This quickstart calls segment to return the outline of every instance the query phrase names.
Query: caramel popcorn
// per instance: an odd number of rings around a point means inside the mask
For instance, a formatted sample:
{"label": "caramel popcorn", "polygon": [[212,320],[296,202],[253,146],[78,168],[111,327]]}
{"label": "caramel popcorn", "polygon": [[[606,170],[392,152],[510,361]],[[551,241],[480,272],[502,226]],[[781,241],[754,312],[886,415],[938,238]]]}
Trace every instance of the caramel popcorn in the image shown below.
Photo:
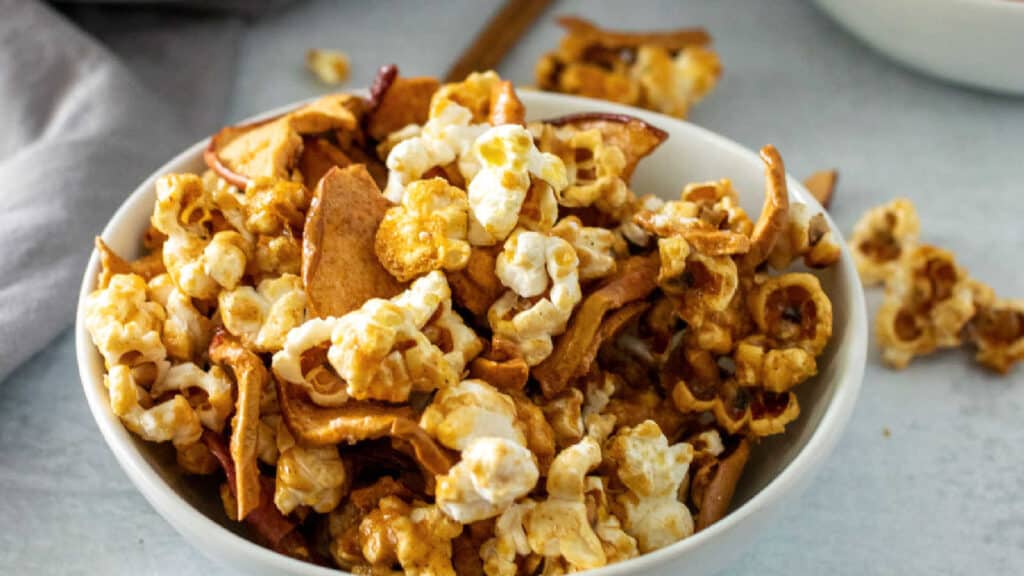
{"label": "caramel popcorn", "polygon": [[436,506],[416,502],[411,506],[395,496],[387,496],[380,500],[379,506],[362,520],[359,527],[359,538],[362,553],[371,565],[386,568],[398,563],[409,576],[455,576],[451,561],[452,549],[451,541],[461,533],[462,527],[442,513]]}
{"label": "caramel popcorn", "polygon": [[411,135],[393,146],[387,156],[388,180],[384,194],[392,203],[400,203],[408,185],[421,178],[432,168],[445,166],[455,162],[462,174],[475,175],[478,169],[472,149],[474,143],[490,126],[473,122],[473,115],[471,111],[453,102],[447,102],[432,108],[430,118],[415,136]]}
{"label": "caramel popcorn", "polygon": [[468,186],[468,197],[471,213],[469,239],[473,245],[492,245],[505,239],[514,229],[531,185],[531,177],[539,179],[549,186],[556,196],[566,185],[565,168],[561,160],[552,154],[540,152],[534,144],[531,134],[523,127],[516,125],[502,125],[490,129],[477,138],[473,145],[473,151],[480,168]]}
{"label": "caramel popcorn", "polygon": [[278,278],[262,280],[257,287],[245,286],[223,291],[218,296],[220,315],[226,329],[234,335],[239,337],[246,346],[261,353],[281,349],[289,331],[304,321],[306,300],[300,277],[288,273]]}
{"label": "caramel popcorn", "polygon": [[[273,364],[275,373],[285,381],[305,385],[316,402],[329,406],[342,404],[350,398],[402,402],[407,400],[411,391],[429,391],[454,385],[458,377],[440,349],[427,338],[422,329],[444,300],[450,299],[450,292],[443,273],[435,271],[414,282],[409,289],[391,300],[371,299],[361,308],[337,319],[312,319],[290,331],[284,342],[283,349],[274,355]],[[325,356],[335,375],[327,374],[328,388],[324,389],[312,376],[329,368],[304,372],[301,367],[303,354],[327,342],[331,343]]]}
{"label": "caramel popcorn", "polygon": [[117,415],[129,430],[146,441],[159,442],[171,441],[177,446],[187,446],[198,441],[202,433],[202,425],[198,416],[183,395],[176,395],[167,400],[147,408],[141,402],[152,403],[151,399],[146,396],[137,383],[129,367],[119,364],[110,368],[105,380],[110,397],[112,411]]}
{"label": "caramel popcorn", "polygon": [[299,506],[308,506],[320,513],[327,513],[337,507],[344,493],[347,480],[346,470],[336,447],[304,447],[296,444],[281,452],[277,462],[277,478],[274,500],[276,506],[283,514],[290,514]]}
{"label": "caramel popcorn", "polygon": [[1019,300],[996,299],[992,302],[982,304],[968,326],[968,337],[977,349],[976,361],[1004,375],[1009,372],[1013,364],[1024,359],[1024,301]]}
{"label": "caramel popcorn", "polygon": [[317,78],[321,82],[328,85],[334,85],[341,84],[348,80],[350,69],[350,63],[348,55],[340,51],[320,49],[309,49],[306,54],[306,66]]}
{"label": "caramel popcorn", "polygon": [[681,118],[686,118],[689,108],[714,88],[722,72],[718,56],[706,46],[711,38],[701,29],[686,29],[669,32],[637,33],[615,32],[601,29],[583,19],[563,16],[558,22],[567,31],[557,51],[546,54],[538,62],[536,68],[537,83],[542,89],[605,99],[623,104],[639,106]]}
{"label": "caramel popcorn", "polygon": [[86,303],[86,326],[94,344],[103,356],[108,369],[123,363],[136,364],[151,363],[158,365],[165,362],[167,351],[160,337],[167,314],[160,304],[148,299],[146,282],[141,276],[120,274],[112,277],[107,287],[93,292],[88,297]]}
{"label": "caramel popcorn", "polygon": [[488,312],[488,320],[495,335],[504,338],[513,345],[528,365],[535,366],[553,351],[552,337],[564,331],[568,320],[581,295],[577,270],[578,259],[571,245],[563,239],[526,231],[518,231],[510,236],[497,260],[496,273],[509,290],[493,304]]}
{"label": "caramel popcorn", "polygon": [[539,475],[534,455],[522,444],[497,436],[485,436],[474,439],[462,452],[461,459],[447,474],[437,479],[436,499],[438,507],[458,523],[466,524],[498,516],[519,498],[528,494],[536,485]]}
{"label": "caramel popcorn", "polygon": [[876,318],[876,331],[883,359],[889,366],[899,369],[906,367],[914,356],[929,354],[937,349],[960,346],[961,331],[975,313],[973,287],[965,270],[957,265],[952,253],[930,245],[919,245],[904,255],[905,259],[887,281],[885,298]]}
{"label": "caramel popcorn", "polygon": [[192,300],[176,287],[168,274],[164,273],[151,279],[147,287],[149,299],[162,305],[167,316],[163,326],[162,337],[168,355],[175,359],[186,361],[196,360],[204,353],[212,332],[211,320],[200,313],[193,304]]}
{"label": "caramel popcorn", "polygon": [[[85,327],[104,361],[111,408],[128,430],[147,441],[170,442],[183,473],[210,475],[229,519],[248,524],[264,545],[295,558],[328,562],[354,574],[563,574],[607,566],[673,544],[725,516],[755,439],[783,432],[801,413],[794,388],[815,376],[832,333],[832,304],[815,275],[787,271],[793,263],[826,268],[840,255],[828,218],[789,203],[781,157],[771,145],[761,150],[766,167],[765,204],[755,223],[744,210],[729,179],[687,183],[672,201],[634,193],[629,182],[638,165],[668,134],[632,116],[589,112],[530,123],[513,85],[493,72],[475,73],[458,83],[399,77],[396,66],[382,67],[368,98],[334,94],[267,121],[221,129],[203,154],[209,171],[161,177],[142,259],[128,262],[97,240],[102,270],[86,302]],[[681,115],[716,82],[717,61],[701,31],[633,35],[601,31],[580,20],[566,20],[572,31],[543,77],[560,85]],[[953,343],[963,331],[985,365],[1004,371],[1021,358],[1021,304],[1000,299],[941,255],[905,240],[890,299],[908,310],[933,342]]]}
{"label": "caramel popcorn", "polygon": [[857,269],[865,285],[880,284],[895,272],[905,252],[918,241],[920,224],[915,208],[908,199],[898,198],[888,204],[877,207],[865,213],[854,228],[850,246]]}
{"label": "caramel popcorn", "polygon": [[617,502],[624,510],[624,530],[636,539],[640,552],[648,552],[665,546],[693,534],[693,520],[685,504],[676,500],[680,485],[686,475],[694,451],[689,444],[681,443],[670,446],[658,426],[652,421],[648,420],[633,428],[623,428],[611,439],[607,457],[615,463],[618,477],[629,490],[617,497]]}
{"label": "caramel popcorn", "polygon": [[559,221],[557,225],[551,229],[551,234],[560,237],[570,243],[576,252],[579,259],[578,272],[581,281],[588,281],[606,277],[615,271],[617,258],[626,251],[624,243],[610,230],[604,228],[588,226],[583,226],[578,217],[570,216]]}
{"label": "caramel popcorn", "polygon": [[470,246],[466,239],[468,231],[468,203],[466,193],[460,189],[450,185],[441,178],[412,182],[407,188],[400,205],[389,209],[378,229],[376,243],[377,255],[388,271],[400,281],[406,282],[433,270],[460,270],[467,265],[470,253]]}

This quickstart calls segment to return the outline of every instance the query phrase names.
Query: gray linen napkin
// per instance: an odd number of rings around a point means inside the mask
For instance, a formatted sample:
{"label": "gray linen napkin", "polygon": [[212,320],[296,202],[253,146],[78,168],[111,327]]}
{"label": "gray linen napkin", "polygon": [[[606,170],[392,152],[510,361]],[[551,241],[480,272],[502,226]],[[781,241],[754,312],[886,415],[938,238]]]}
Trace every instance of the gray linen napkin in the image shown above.
{"label": "gray linen napkin", "polygon": [[[237,17],[192,11],[180,16],[166,8],[60,6],[64,13],[36,0],[0,0],[0,151],[0,381],[73,321],[77,290],[94,237],[118,205],[140,181],[182,147],[217,127],[232,86],[236,46],[241,26]],[[111,42],[105,45],[72,23],[70,16]],[[240,2],[229,0],[220,5],[228,11]]]}

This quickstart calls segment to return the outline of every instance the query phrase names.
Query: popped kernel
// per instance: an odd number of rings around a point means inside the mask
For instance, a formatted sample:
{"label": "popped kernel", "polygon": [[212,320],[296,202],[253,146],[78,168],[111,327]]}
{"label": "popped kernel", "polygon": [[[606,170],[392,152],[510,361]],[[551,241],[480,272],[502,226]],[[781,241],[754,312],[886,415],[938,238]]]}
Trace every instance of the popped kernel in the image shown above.
{"label": "popped kernel", "polygon": [[469,240],[472,245],[492,245],[502,241],[514,230],[531,184],[531,177],[537,178],[550,186],[556,196],[567,184],[564,164],[557,156],[540,152],[534,144],[531,134],[522,126],[511,124],[491,128],[479,136],[473,144],[473,153],[480,168],[470,182],[467,190],[470,209],[470,221]]}
{"label": "popped kernel", "polygon": [[[510,237],[498,259],[496,273],[509,290],[493,304],[488,312],[488,320],[495,335],[504,338],[511,343],[529,366],[536,366],[553,351],[552,337],[563,332],[575,306],[582,298],[577,270],[578,259],[571,245],[563,239],[521,230]],[[519,252],[520,243],[524,246],[525,253]],[[543,268],[539,259],[543,248]]]}
{"label": "popped kernel", "polygon": [[571,244],[579,257],[578,273],[581,281],[585,281],[603,278],[608,276],[616,270],[617,257],[626,253],[625,243],[612,231],[601,227],[583,226],[578,217],[570,216],[559,221],[551,230],[551,234],[562,238]]}
{"label": "popped kernel", "polygon": [[112,277],[107,287],[92,292],[86,299],[86,326],[94,344],[103,356],[108,369],[127,361],[133,364],[165,362],[167,352],[160,335],[167,315],[160,303],[148,300],[146,281],[140,276],[119,274]]}
{"label": "popped kernel", "polygon": [[[311,319],[289,331],[282,348],[273,358],[273,371],[283,380],[304,386],[314,401],[324,406],[336,406],[346,403],[349,398],[404,402],[413,390],[426,392],[455,385],[459,377],[441,349],[430,341],[422,330],[444,301],[450,300],[450,291],[443,273],[435,271],[416,280],[408,289],[391,300],[371,299],[360,308],[340,318]],[[329,385],[325,390],[313,376],[324,376],[325,366],[304,371],[301,365],[304,353],[329,342],[326,359],[334,373],[325,375]]]}
{"label": "popped kernel", "polygon": [[991,302],[979,304],[979,309],[968,325],[968,337],[977,349],[975,359],[984,366],[1003,374],[1008,373],[1013,364],[1024,359],[1024,300],[995,299]]}
{"label": "popped kernel", "polygon": [[172,358],[185,361],[196,361],[204,353],[212,335],[212,321],[198,311],[189,297],[177,289],[169,275],[165,273],[152,278],[149,282],[147,288],[150,300],[159,303],[164,309],[167,316],[163,326],[162,337],[168,355]]}
{"label": "popped kernel", "polygon": [[491,437],[504,439],[526,446],[526,438],[522,424],[518,421],[516,405],[513,399],[482,380],[464,380],[452,387],[439,391],[421,417],[420,422],[421,427],[448,448],[461,451],[467,449],[475,440]]}
{"label": "popped kernel", "polygon": [[309,49],[306,54],[306,66],[317,78],[321,82],[328,85],[334,85],[341,84],[347,81],[350,73],[350,63],[348,55],[341,51],[321,49]]}
{"label": "popped kernel", "polygon": [[301,324],[305,316],[306,297],[301,280],[298,276],[287,274],[277,278],[262,280],[256,288],[245,286],[223,291],[218,296],[220,317],[226,329],[232,334],[239,337],[244,345],[258,352],[273,352],[281,349],[290,330]]}
{"label": "popped kernel", "polygon": [[940,348],[960,346],[962,329],[975,313],[974,290],[966,271],[957,264],[952,253],[930,245],[917,245],[904,255],[900,265],[887,280],[885,297],[876,317],[875,327],[883,359],[889,366],[899,369],[905,368],[915,356],[928,354]]}
{"label": "popped kernel", "polygon": [[910,199],[898,198],[889,203],[874,208],[865,213],[855,226],[850,243],[851,252],[862,281],[866,286],[882,283],[896,271],[905,252],[914,246],[918,240],[920,227],[918,215]]}
{"label": "popped kernel", "polygon": [[202,425],[198,416],[184,396],[176,395],[160,403],[146,408],[142,404],[143,400],[150,405],[151,400],[136,382],[130,368],[121,363],[110,368],[104,380],[109,393],[112,410],[132,433],[149,442],[161,442],[170,441],[176,446],[186,446],[196,443],[202,434]]}
{"label": "popped kernel", "polygon": [[408,185],[420,179],[432,168],[457,163],[459,170],[468,181],[479,170],[472,148],[477,138],[489,129],[489,125],[473,123],[472,111],[453,102],[449,102],[432,110],[430,118],[417,135],[406,138],[393,146],[387,157],[388,179],[384,194],[387,199],[396,204],[400,203]]}
{"label": "popped kernel", "polygon": [[285,450],[281,451],[277,461],[277,469],[274,497],[275,506],[284,514],[290,514],[299,506],[308,506],[320,513],[327,513],[337,507],[347,488],[347,475],[345,467],[335,446],[307,447],[296,444]]}
{"label": "popped kernel", "polygon": [[449,184],[440,177],[427,180],[417,180],[407,187],[400,206],[389,208],[378,228],[375,245],[376,252],[381,263],[399,281],[406,282],[433,270],[461,270],[467,265],[470,254],[470,246],[466,239],[468,231],[468,200],[465,192]]}
{"label": "popped kernel", "polygon": [[452,565],[452,540],[462,532],[462,526],[441,512],[436,506],[417,502],[410,505],[395,496],[386,496],[380,500],[377,508],[364,517],[359,526],[359,540],[362,554],[372,565],[388,569],[397,562],[409,576],[456,576]]}
{"label": "popped kernel", "polygon": [[[234,409],[233,382],[220,366],[213,366],[206,372],[194,363],[189,362],[171,366],[160,380],[154,383],[150,390],[151,395],[155,398],[170,392],[177,392],[188,397],[195,411],[203,425],[212,431],[220,432]],[[194,394],[201,391],[202,395]]]}
{"label": "popped kernel", "polygon": [[617,476],[629,490],[615,497],[624,511],[623,524],[625,531],[636,539],[640,551],[644,553],[664,547],[691,535],[694,529],[693,520],[687,507],[676,498],[693,456],[693,449],[688,443],[679,443],[671,446],[658,426],[650,419],[632,428],[623,428],[611,439],[607,457],[615,463]]}
{"label": "popped kernel", "polygon": [[606,142],[598,129],[580,130],[570,127],[559,127],[538,123],[530,125],[540,151],[552,154],[561,159],[566,172],[566,184],[556,194],[559,204],[568,207],[585,207],[594,205],[603,211],[615,214],[628,204],[632,198],[625,179],[627,164],[626,156],[620,148]]}
{"label": "popped kernel", "polygon": [[466,524],[498,516],[518,499],[529,493],[534,487],[539,477],[536,459],[523,443],[496,436],[486,436],[473,439],[462,452],[461,459],[446,475],[437,478],[436,498],[438,507],[453,519],[462,524]]}

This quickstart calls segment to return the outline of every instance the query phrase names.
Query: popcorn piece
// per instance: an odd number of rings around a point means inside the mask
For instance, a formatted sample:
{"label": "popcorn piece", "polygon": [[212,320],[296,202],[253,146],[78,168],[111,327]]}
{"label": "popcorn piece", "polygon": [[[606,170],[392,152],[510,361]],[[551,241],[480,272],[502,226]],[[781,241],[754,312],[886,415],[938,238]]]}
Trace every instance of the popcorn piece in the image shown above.
{"label": "popcorn piece", "polygon": [[693,520],[687,507],[676,498],[680,485],[686,475],[693,453],[692,447],[684,442],[670,446],[655,422],[648,420],[635,427],[621,429],[610,442],[608,458],[616,464],[618,477],[629,490],[615,498],[625,512],[624,523],[625,531],[636,538],[640,551],[645,553],[668,545],[693,534]]}
{"label": "popcorn piece", "polygon": [[603,211],[616,215],[631,199],[631,195],[625,180],[627,164],[626,156],[620,148],[607,143],[598,129],[579,130],[574,127],[559,128],[548,124],[532,124],[531,128],[541,151],[553,154],[562,160],[566,170],[567,184],[556,196],[560,205],[571,207],[584,207],[595,205]]}
{"label": "popcorn piece", "polygon": [[347,472],[335,446],[305,447],[296,444],[287,450],[283,450],[278,458],[274,502],[277,508],[284,514],[289,514],[299,506],[308,506],[320,513],[326,513],[336,508],[344,495],[347,483]]}
{"label": "popcorn piece", "polygon": [[961,330],[975,313],[973,286],[965,271],[958,265],[950,252],[928,245],[918,245],[905,254],[894,274],[887,281],[885,299],[877,314],[875,326],[883,359],[890,367],[901,369],[907,366],[914,356],[928,354],[939,348],[957,347],[961,341]]}
{"label": "popcorn piece", "polygon": [[1024,359],[1024,301],[1000,299],[982,306],[968,324],[968,336],[977,349],[976,360],[983,365],[1002,374],[1007,374],[1015,363]]}
{"label": "popcorn piece", "polygon": [[487,122],[495,126],[505,124],[521,124],[526,111],[516,95],[511,82],[504,81],[493,71],[470,73],[462,82],[445,84],[435,93],[431,103],[431,114],[452,103],[465,107],[473,113],[473,122],[480,123]]}
{"label": "popcorn piece", "polygon": [[730,256],[710,256],[690,250],[689,245],[681,236],[659,239],[659,254],[661,261],[661,267],[659,273],[659,285],[666,294],[678,297],[679,301],[678,315],[695,327],[702,326],[705,317],[711,313],[724,311],[736,295],[739,282],[739,275],[735,261]]}
{"label": "popcorn piece", "polygon": [[[563,332],[575,306],[582,297],[577,273],[578,259],[571,245],[561,238],[544,236],[533,232],[519,231],[511,236],[505,245],[505,249],[498,258],[496,273],[511,290],[507,292],[492,305],[488,313],[488,319],[494,334],[510,341],[528,365],[535,366],[551,353],[553,346],[551,338]],[[546,292],[546,297],[539,297]]]}
{"label": "popcorn piece", "polygon": [[745,211],[740,205],[739,197],[728,178],[702,183],[688,184],[684,189],[681,195],[681,201],[696,205],[696,217],[710,227],[720,230],[727,230],[740,234],[749,236],[752,232],[754,225]]}
{"label": "popcorn piece", "polygon": [[255,277],[276,277],[288,274],[297,275],[301,273],[302,269],[303,248],[302,241],[294,236],[283,235],[281,236],[258,236],[255,248],[255,261],[250,263],[250,273]]}
{"label": "popcorn piece", "polygon": [[189,297],[177,289],[169,275],[165,273],[157,276],[149,281],[147,291],[151,300],[160,304],[165,309],[167,317],[164,322],[162,336],[168,355],[176,359],[187,361],[197,360],[204,353],[212,335],[212,322],[197,310]]}
{"label": "popcorn piece", "polygon": [[777,270],[784,270],[796,259],[802,257],[805,264],[813,268],[825,268],[837,262],[840,256],[840,248],[836,243],[830,226],[822,212],[811,216],[809,206],[798,202],[790,207],[789,220],[786,230],[779,238],[768,259],[768,263]]}
{"label": "popcorn piece", "polygon": [[555,196],[566,187],[565,166],[557,156],[538,151],[529,132],[520,125],[502,125],[490,129],[478,137],[473,145],[473,153],[481,169],[473,176],[468,188],[468,197],[471,214],[469,240],[473,245],[492,245],[505,239],[515,227],[531,184],[531,175],[541,180],[552,188]]}
{"label": "popcorn piece", "polygon": [[206,372],[192,362],[172,366],[163,377],[152,386],[150,393],[155,398],[169,392],[178,392],[187,396],[204,427],[220,433],[234,408],[233,389],[233,382],[220,366],[213,366]]}
{"label": "popcorn piece", "polygon": [[384,194],[387,199],[396,204],[401,202],[406,186],[422,177],[432,168],[457,162],[461,173],[472,178],[478,170],[472,150],[473,142],[488,129],[487,125],[473,123],[473,112],[453,102],[448,102],[443,105],[432,106],[431,116],[418,135],[404,140],[393,147],[387,157],[388,179]]}
{"label": "popcorn piece", "polygon": [[615,230],[615,233],[620,236],[631,244],[640,247],[647,247],[651,235],[635,221],[636,215],[641,212],[656,213],[660,211],[664,208],[665,202],[660,198],[650,194],[642,196],[635,201],[631,207],[631,212],[625,215],[622,221]]}
{"label": "popcorn piece", "polygon": [[586,477],[585,493],[587,506],[589,513],[593,518],[594,530],[601,542],[609,564],[635,557],[639,554],[636,540],[623,529],[618,517],[612,513],[608,496],[605,486],[605,479],[594,476]]}
{"label": "popcorn piece", "polygon": [[[345,403],[349,397],[360,400],[370,399],[404,403],[412,390],[426,392],[454,385],[459,377],[441,350],[421,331],[443,302],[450,299],[450,292],[443,273],[435,271],[417,280],[404,292],[391,300],[371,299],[361,308],[337,319],[313,319],[290,331],[280,352],[274,354],[273,369],[280,379],[305,386],[314,400],[322,405],[335,406]],[[303,354],[329,341],[330,345],[325,358],[346,387],[332,386],[328,390],[318,389],[316,382],[310,379],[311,370],[302,370]]]}
{"label": "popcorn piece", "polygon": [[199,418],[184,396],[176,395],[171,398],[149,408],[144,408],[141,402],[146,397],[140,395],[145,393],[138,385],[129,367],[119,364],[111,367],[105,378],[105,383],[108,389],[112,410],[132,433],[149,442],[161,442],[170,441],[176,446],[184,447],[196,443],[202,434],[202,425]]}
{"label": "popcorn piece", "polygon": [[537,83],[543,89],[582,95],[642,107],[685,118],[690,105],[698,101],[715,86],[722,71],[717,55],[706,47],[711,37],[702,29],[683,29],[665,32],[637,33],[603,30],[580,18],[563,16],[558,22],[567,32],[557,51],[545,55],[538,63],[536,69]]}
{"label": "popcorn piece", "polygon": [[785,392],[818,373],[815,357],[805,349],[797,347],[780,349],[768,349],[764,338],[751,337],[742,341],[737,345],[734,353],[735,375],[739,384],[745,386],[760,386],[769,391],[779,393]]}
{"label": "popcorn piece", "polygon": [[437,478],[436,498],[438,508],[459,523],[466,524],[498,516],[518,499],[530,493],[540,476],[534,456],[522,443],[493,435],[474,438],[462,452],[462,459],[445,475]]}
{"label": "popcorn piece", "polygon": [[603,278],[613,273],[616,268],[616,256],[626,254],[626,248],[622,240],[615,235],[613,231],[604,228],[583,226],[578,217],[570,216],[561,220],[551,230],[551,234],[562,238],[571,244],[576,252],[580,262],[578,269],[580,280],[585,281]]}
{"label": "popcorn piece", "polygon": [[103,356],[108,370],[119,364],[165,363],[166,349],[161,339],[161,331],[166,319],[166,313],[160,304],[147,299],[146,283],[141,276],[119,274],[112,277],[107,287],[93,292],[86,298],[86,326],[96,347]]}
{"label": "popcorn piece", "polygon": [[889,203],[873,208],[864,214],[855,226],[850,244],[852,254],[860,276],[865,285],[880,284],[895,273],[904,254],[916,244],[919,234],[919,219],[913,204],[906,198],[898,198]]}
{"label": "popcorn piece", "polygon": [[190,174],[171,174],[161,178],[156,182],[157,202],[152,218],[152,225],[169,237],[163,246],[164,263],[175,284],[185,294],[196,299],[213,299],[221,288],[234,289],[244,274],[251,250],[250,242],[236,230],[220,230],[210,237],[205,225],[211,221],[217,208],[200,177]]}
{"label": "popcorn piece", "polygon": [[226,329],[232,334],[239,337],[244,345],[258,352],[274,352],[282,347],[289,331],[301,324],[305,315],[306,297],[300,277],[287,273],[279,278],[262,280],[256,289],[248,286],[222,291],[218,297],[220,315]]}
{"label": "popcorn piece", "polygon": [[536,502],[526,499],[509,507],[500,515],[495,523],[494,538],[488,540],[480,547],[480,555],[484,562],[484,572],[489,576],[514,576],[518,574],[517,556],[525,556],[531,553],[530,547],[524,525],[528,516],[536,506]]}
{"label": "popcorn piece", "polygon": [[348,80],[350,69],[349,56],[343,52],[333,50],[311,49],[306,52],[306,66],[317,78],[321,82],[328,85],[336,85],[344,83]]}
{"label": "popcorn piece", "polygon": [[525,523],[528,544],[533,552],[548,558],[562,558],[575,570],[583,570],[603,566],[608,562],[601,542],[590,523],[584,498],[585,478],[587,473],[601,463],[601,448],[594,439],[588,437],[559,453],[552,464],[547,479],[548,498],[539,504],[529,513]]}
{"label": "popcorn piece", "polygon": [[832,335],[832,309],[831,302],[815,276],[804,273],[790,273],[770,279],[753,289],[748,299],[748,306],[759,331],[783,346],[794,346],[802,348],[815,356],[821,354]]}
{"label": "popcorn piece", "polygon": [[640,46],[636,53],[636,61],[631,70],[631,76],[639,83],[644,100],[643,106],[679,118],[686,118],[689,108],[700,100],[715,87],[722,70],[718,57],[712,50],[699,46],[691,46],[679,52],[674,57],[665,48],[653,46]]}
{"label": "popcorn piece", "polygon": [[526,437],[522,426],[517,419],[517,410],[513,399],[482,380],[464,380],[455,386],[439,391],[420,419],[421,427],[446,447],[461,451],[468,449],[474,441],[483,438],[501,438],[520,445],[526,446]]}
{"label": "popcorn piece", "polygon": [[412,182],[407,188],[400,206],[393,207],[388,210],[376,233],[376,253],[384,267],[401,282],[406,282],[433,270],[460,270],[467,265],[471,249],[466,239],[468,228],[468,204],[466,193],[439,178]]}
{"label": "popcorn piece", "polygon": [[400,565],[406,574],[420,576],[456,576],[452,564],[452,540],[460,534],[462,529],[459,523],[447,517],[438,507],[417,502],[410,506],[395,496],[387,496],[380,500],[379,506],[362,520],[359,527],[359,539],[363,556],[374,566],[389,568],[396,563]]}
{"label": "popcorn piece", "polygon": [[298,231],[302,229],[311,198],[301,183],[281,179],[257,178],[250,181],[245,190],[244,212],[246,229],[256,234],[271,235],[279,235],[286,231]]}

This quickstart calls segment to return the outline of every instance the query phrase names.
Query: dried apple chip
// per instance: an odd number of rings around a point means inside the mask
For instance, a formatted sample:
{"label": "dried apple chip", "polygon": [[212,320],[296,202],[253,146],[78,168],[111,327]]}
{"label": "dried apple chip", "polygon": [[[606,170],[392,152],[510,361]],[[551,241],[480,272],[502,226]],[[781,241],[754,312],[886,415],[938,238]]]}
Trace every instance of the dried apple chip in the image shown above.
{"label": "dried apple chip", "polygon": [[108,286],[111,278],[118,274],[135,274],[148,281],[166,271],[163,261],[162,252],[159,248],[152,251],[142,258],[132,261],[124,260],[111,249],[106,244],[98,235],[95,239],[95,246],[100,255],[101,263],[101,271],[97,285],[101,290]]}
{"label": "dried apple chip", "polygon": [[307,214],[303,237],[302,275],[311,313],[323,317],[331,316],[338,317],[361,306],[365,301],[375,297],[389,298],[402,291],[402,287],[379,262],[375,253],[374,242],[376,231],[389,205],[363,165],[354,165],[343,169],[333,168],[321,179]]}
{"label": "dried apple chip", "polygon": [[260,475],[257,463],[257,454],[261,392],[264,386],[268,384],[270,376],[259,357],[247,349],[236,339],[222,329],[218,329],[210,345],[209,355],[212,362],[228,366],[232,369],[237,385],[237,395],[235,415],[232,420],[232,433],[230,443],[230,454],[236,471],[232,493],[237,503],[236,519],[244,519],[260,505]]}
{"label": "dried apple chip", "polygon": [[445,474],[453,463],[451,456],[417,425],[413,409],[407,406],[392,406],[371,402],[350,401],[338,407],[328,408],[320,407],[301,395],[301,391],[290,384],[276,380],[276,388],[283,418],[294,436],[304,443],[315,446],[331,445],[343,443],[353,444],[360,441],[386,437],[396,438],[409,443],[419,464],[431,475]]}
{"label": "dried apple chip", "polygon": [[716,459],[712,462],[700,468],[694,475],[691,491],[694,502],[699,511],[696,517],[696,531],[706,528],[726,515],[737,485],[748,460],[750,452],[749,441],[742,438],[734,449],[728,455]]}
{"label": "dried apple chip", "polygon": [[[428,120],[431,99],[440,86],[439,80],[431,77],[414,77],[408,78],[397,76],[397,69],[395,75],[390,81],[382,75],[381,89],[374,94],[376,104],[367,116],[367,132],[370,137],[379,141],[383,140],[391,133],[412,124],[422,125]],[[382,69],[382,73],[389,75],[390,71]]]}
{"label": "dried apple chip", "polygon": [[803,184],[811,194],[824,208],[828,209],[832,199],[838,179],[838,171],[834,169],[815,172],[803,180]]}
{"label": "dried apple chip", "polygon": [[657,254],[645,256],[635,256],[625,261],[614,276],[610,277],[602,286],[585,298],[573,317],[565,333],[559,337],[550,356],[534,368],[534,376],[541,385],[544,395],[549,398],[556,396],[566,387],[571,379],[582,375],[579,369],[587,351],[599,333],[604,318],[607,313],[628,303],[643,299],[655,290],[659,263]]}

